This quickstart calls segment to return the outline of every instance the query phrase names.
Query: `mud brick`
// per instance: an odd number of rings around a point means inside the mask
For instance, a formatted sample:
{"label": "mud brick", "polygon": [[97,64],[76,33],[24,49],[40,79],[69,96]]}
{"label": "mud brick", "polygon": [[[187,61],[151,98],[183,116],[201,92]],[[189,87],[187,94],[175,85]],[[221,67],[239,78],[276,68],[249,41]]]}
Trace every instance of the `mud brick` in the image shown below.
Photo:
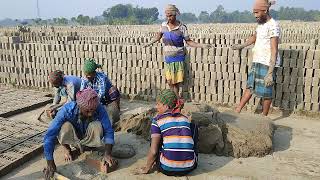
{"label": "mud brick", "polygon": [[236,96],[232,95],[230,96],[229,97],[229,104],[234,105],[236,102]]}
{"label": "mud brick", "polygon": [[306,55],[306,59],[313,60],[315,56],[315,50],[308,50]]}
{"label": "mud brick", "polygon": [[218,95],[217,94],[213,94],[212,96],[211,94],[212,101],[213,103],[217,103],[218,99]]}
{"label": "mud brick", "polygon": [[240,65],[238,64],[234,64],[233,69],[234,73],[239,73],[240,71]]}
{"label": "mud brick", "polygon": [[221,56],[221,64],[226,65],[228,62],[228,57],[226,56]]}
{"label": "mud brick", "polygon": [[290,110],[289,104],[289,100],[282,100],[281,105],[281,107],[285,110]]}
{"label": "mud brick", "polygon": [[290,92],[284,92],[282,97],[284,101],[285,100],[290,100]]}
{"label": "mud brick", "polygon": [[290,92],[296,92],[296,89],[297,85],[296,84],[293,84],[289,85],[289,88]]}
{"label": "mud brick", "polygon": [[194,100],[195,102],[199,102],[200,100],[200,94],[198,93],[194,93]]}
{"label": "mud brick", "polygon": [[282,62],[283,63],[282,66],[285,67],[285,68],[290,67],[290,59],[284,58]]}
{"label": "mud brick", "polygon": [[311,96],[308,92],[308,94],[306,93],[304,97],[304,102],[311,102]]}
{"label": "mud brick", "polygon": [[311,107],[312,105],[311,109],[312,107],[312,112],[319,112],[320,108],[320,103],[317,102],[313,103],[312,103]]}
{"label": "mud brick", "polygon": [[283,58],[290,58],[291,56],[290,57],[291,53],[291,50],[285,50],[283,51],[284,55],[283,53]]}
{"label": "mud brick", "polygon": [[312,98],[311,102],[319,102],[319,86],[314,86],[313,88],[312,86],[311,95],[312,93]]}
{"label": "mud brick", "polygon": [[311,69],[313,66],[313,59],[306,59],[305,62],[305,66],[303,67]]}
{"label": "mud brick", "polygon": [[196,55],[195,60],[197,62],[204,62],[202,60],[202,56],[198,55]]}
{"label": "mud brick", "polygon": [[297,59],[290,59],[290,67],[294,68],[297,67]]}
{"label": "mud brick", "polygon": [[231,72],[227,74],[229,75],[228,76],[229,80],[235,80],[235,73]]}
{"label": "mud brick", "polygon": [[209,71],[211,72],[215,72],[216,70],[216,65],[214,64],[209,64]]}
{"label": "mud brick", "polygon": [[202,72],[204,70],[204,66],[203,65],[205,64],[201,63],[198,63],[197,66],[197,71]]}
{"label": "mud brick", "polygon": [[226,56],[227,57],[228,56],[229,48],[223,48],[222,51],[222,56]]}
{"label": "mud brick", "polygon": [[297,105],[297,102],[295,101],[289,101],[289,110],[293,110],[296,109]]}
{"label": "mud brick", "polygon": [[291,76],[298,77],[298,70],[299,72],[298,68],[292,68],[291,75]]}
{"label": "mud brick", "polygon": [[283,76],[279,75],[277,75],[276,78],[276,83],[283,83],[283,78],[284,80]]}
{"label": "mud brick", "polygon": [[231,72],[229,73],[234,72],[234,66],[229,64],[228,66],[227,64],[228,70],[227,68],[227,72]]}
{"label": "mud brick", "polygon": [[190,52],[189,57],[190,55],[190,60],[191,62],[195,62],[196,56],[196,48],[190,48]]}
{"label": "mud brick", "polygon": [[222,65],[221,64],[217,64],[215,65],[216,69],[216,72],[223,72],[222,67]]}
{"label": "mud brick", "polygon": [[299,53],[297,50],[291,50],[291,53],[290,58],[294,59],[298,59]]}
{"label": "mud brick", "polygon": [[222,48],[218,47],[216,49],[216,56],[222,56]]}
{"label": "mud brick", "polygon": [[320,69],[320,60],[313,60],[313,67],[312,65],[313,69]]}
{"label": "mud brick", "polygon": [[226,64],[222,64],[222,70],[220,71],[224,72],[228,72],[228,65]]}
{"label": "mud brick", "polygon": [[309,111],[311,111],[312,107],[312,104],[309,102],[305,102],[304,105],[304,110]]}
{"label": "mud brick", "polygon": [[209,54],[207,61],[207,63],[212,64],[214,64],[215,61],[214,56],[210,55]]}
{"label": "mud brick", "polygon": [[233,57],[232,60],[234,64],[241,64],[241,60],[240,57],[236,56],[237,57]]}
{"label": "mud brick", "polygon": [[222,78],[226,80],[229,79],[229,73],[227,72],[223,72],[222,74]]}
{"label": "mud brick", "polygon": [[211,102],[212,101],[212,97],[211,94],[207,94],[205,100],[207,102]]}
{"label": "mud brick", "polygon": [[290,80],[290,84],[295,85],[297,84],[298,80],[299,79],[295,76],[292,76]]}
{"label": "mud brick", "polygon": [[314,77],[320,77],[320,69],[315,69],[314,72]]}
{"label": "mud brick", "polygon": [[316,76],[312,78],[312,86],[319,86],[319,82],[320,78],[319,75],[317,78]]}
{"label": "mud brick", "polygon": [[204,102],[202,103],[206,102],[206,95],[204,94],[200,94],[200,102]]}
{"label": "mud brick", "polygon": [[289,67],[284,67],[283,70],[283,76],[290,76],[291,71]]}
{"label": "mud brick", "polygon": [[131,46],[131,52],[133,53],[137,53],[137,46]]}
{"label": "mud brick", "polygon": [[141,53],[142,51],[142,47],[140,46],[136,46],[136,51],[137,53]]}
{"label": "mud brick", "polygon": [[227,94],[223,95],[223,102],[224,104],[228,104],[229,102],[229,95],[225,95]]}
{"label": "mud brick", "polygon": [[306,69],[306,77],[308,78],[312,78],[313,76],[313,74],[314,70],[312,69]]}
{"label": "mud brick", "polygon": [[231,80],[230,82],[229,80],[229,86],[231,89],[235,89],[236,87],[236,81]]}
{"label": "mud brick", "polygon": [[242,75],[239,73],[235,73],[235,80],[237,81],[241,81],[242,79]]}
{"label": "mud brick", "polygon": [[203,53],[204,49],[202,48],[196,48],[196,56],[202,57],[203,55]]}
{"label": "mud brick", "polygon": [[289,76],[284,76],[283,81],[283,83],[289,84],[291,81],[291,77]]}
{"label": "mud brick", "polygon": [[106,174],[116,170],[118,166],[118,162],[115,166],[111,167],[104,165],[104,162],[102,160],[102,156],[101,158],[97,158],[89,155],[87,155],[85,159],[85,161],[88,165],[92,167],[98,171]]}
{"label": "mud brick", "polygon": [[202,52],[202,56],[205,57],[207,57],[209,54],[209,49],[204,48]]}
{"label": "mud brick", "polygon": [[215,56],[216,54],[216,48],[210,48],[209,51],[209,56]]}
{"label": "mud brick", "polygon": [[221,64],[221,56],[215,56],[215,64]]}

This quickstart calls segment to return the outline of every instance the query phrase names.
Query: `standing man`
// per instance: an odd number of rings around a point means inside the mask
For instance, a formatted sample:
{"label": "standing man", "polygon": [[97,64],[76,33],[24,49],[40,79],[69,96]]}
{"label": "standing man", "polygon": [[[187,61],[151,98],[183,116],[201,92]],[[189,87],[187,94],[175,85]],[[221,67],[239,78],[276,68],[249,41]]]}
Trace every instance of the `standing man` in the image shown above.
{"label": "standing man", "polygon": [[192,47],[203,48],[210,48],[210,45],[204,44],[199,44],[191,40],[188,33],[187,26],[178,20],[177,20],[176,16],[180,14],[179,9],[174,5],[168,4],[165,10],[165,14],[167,18],[167,22],[163,22],[160,29],[155,39],[154,39],[148,44],[144,47],[150,46],[154,43],[160,41],[162,37],[164,45],[165,67],[165,75],[167,82],[172,89],[179,98],[179,86],[184,80],[185,62],[186,52],[186,48],[184,44],[185,40],[186,44]]}
{"label": "standing man", "polygon": [[253,12],[258,23],[258,26],[254,35],[248,39],[246,43],[242,45],[234,45],[232,49],[239,50],[252,44],[254,44],[253,53],[253,63],[248,75],[247,87],[241,100],[238,106],[235,111],[240,113],[245,104],[249,101],[253,94],[262,99],[263,115],[267,116],[272,102],[273,92],[273,86],[275,78],[275,67],[280,66],[280,58],[278,52],[278,46],[280,34],[280,29],[279,25],[270,15],[269,10],[270,6],[274,4],[274,1],[266,0],[256,0],[253,8]]}

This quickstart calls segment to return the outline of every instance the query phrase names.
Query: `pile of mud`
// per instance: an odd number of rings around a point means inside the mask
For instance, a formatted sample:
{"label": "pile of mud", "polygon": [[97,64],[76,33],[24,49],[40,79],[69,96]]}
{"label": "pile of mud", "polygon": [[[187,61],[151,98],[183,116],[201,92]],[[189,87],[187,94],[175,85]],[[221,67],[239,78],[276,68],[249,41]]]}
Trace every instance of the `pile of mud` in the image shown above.
{"label": "pile of mud", "polygon": [[[243,115],[232,112],[220,112],[207,105],[191,103],[187,103],[182,111],[182,113],[190,118],[193,123],[198,125],[199,129],[199,138],[198,149],[200,153],[213,154],[221,156],[231,156],[236,158],[253,156],[258,157],[262,157],[271,153],[272,153],[272,139],[274,131],[274,126],[272,122],[269,118],[258,115]],[[150,141],[150,133],[151,119],[156,113],[155,109],[151,109],[139,114],[129,115],[121,118],[120,121],[114,124],[115,131],[123,131],[136,134],[141,136],[145,139]]]}

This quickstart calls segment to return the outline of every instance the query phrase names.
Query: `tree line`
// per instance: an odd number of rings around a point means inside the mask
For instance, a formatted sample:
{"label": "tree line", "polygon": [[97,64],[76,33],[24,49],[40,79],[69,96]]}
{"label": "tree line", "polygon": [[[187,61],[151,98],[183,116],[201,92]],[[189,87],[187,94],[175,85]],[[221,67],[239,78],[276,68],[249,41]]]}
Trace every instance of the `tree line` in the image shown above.
{"label": "tree line", "polygon": [[[42,19],[38,18],[27,21],[19,20],[15,20],[15,22],[24,25],[94,25],[103,25],[107,24],[112,25],[126,25],[139,24],[141,25],[158,23],[164,20],[159,18],[159,10],[155,7],[151,8],[147,8],[136,6],[129,4],[118,4],[104,11],[101,16],[92,17],[86,16],[81,14],[76,17],[69,19],[63,17],[50,19]],[[178,17],[182,22],[189,23],[251,23],[256,21],[251,11],[239,11],[227,12],[222,5],[219,5],[213,12],[202,11],[198,16],[193,13],[183,13]],[[320,10],[306,10],[303,8],[285,7],[281,7],[277,10],[271,10],[270,13],[275,19],[280,20],[305,21],[320,21]]]}

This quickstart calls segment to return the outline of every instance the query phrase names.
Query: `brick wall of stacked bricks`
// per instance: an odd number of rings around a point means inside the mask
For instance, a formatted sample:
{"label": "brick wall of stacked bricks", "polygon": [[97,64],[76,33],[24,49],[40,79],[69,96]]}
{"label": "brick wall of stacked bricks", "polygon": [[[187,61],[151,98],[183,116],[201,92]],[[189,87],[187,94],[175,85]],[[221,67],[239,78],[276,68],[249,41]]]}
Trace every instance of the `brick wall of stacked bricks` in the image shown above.
{"label": "brick wall of stacked bricks", "polygon": [[[103,69],[109,76],[112,81],[120,90],[123,95],[141,96],[146,99],[155,98],[159,90],[167,87],[164,75],[163,49],[162,44],[158,43],[151,47],[143,48],[142,45],[149,41],[157,32],[160,26],[101,26],[97,27],[31,27],[29,32],[20,32],[15,28],[0,29],[0,82],[6,84],[12,84],[17,86],[43,88],[49,90],[48,76],[51,71],[58,69],[68,74],[81,76],[82,65],[86,57],[94,57],[98,63],[103,65]],[[243,43],[254,31],[255,24],[233,24],[219,25],[189,25],[189,33],[196,42],[213,44],[215,48],[207,49],[188,48],[188,53],[186,77],[182,90],[184,97],[188,97],[197,102],[208,102],[232,106],[240,101],[241,96],[246,86],[247,75],[252,59],[252,55],[250,47],[237,52],[231,49],[229,45]],[[289,110],[319,111],[320,49],[319,41],[320,35],[320,23],[282,23],[282,38],[280,46],[280,54],[283,64],[277,71],[273,106]],[[252,98],[247,107],[251,108],[258,103],[258,99]]]}

